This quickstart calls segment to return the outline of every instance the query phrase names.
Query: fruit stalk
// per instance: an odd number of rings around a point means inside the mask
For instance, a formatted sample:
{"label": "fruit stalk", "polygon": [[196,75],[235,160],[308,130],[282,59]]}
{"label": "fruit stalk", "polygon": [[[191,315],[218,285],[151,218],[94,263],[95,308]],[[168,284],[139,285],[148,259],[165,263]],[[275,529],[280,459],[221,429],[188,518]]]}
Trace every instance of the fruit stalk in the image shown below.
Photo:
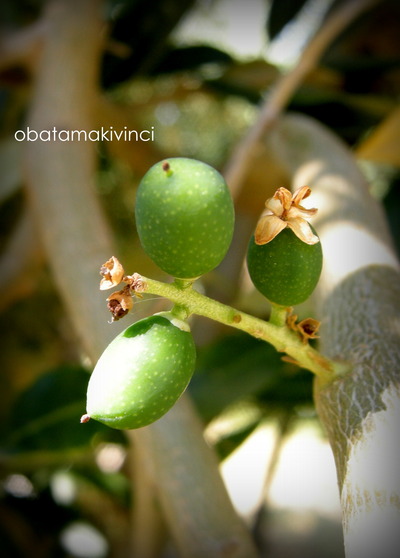
{"label": "fruit stalk", "polygon": [[329,360],[308,344],[304,344],[295,332],[285,325],[281,326],[255,317],[203,295],[191,287],[183,289],[176,283],[166,283],[148,278],[135,273],[132,277],[131,289],[139,293],[147,293],[165,297],[178,305],[184,306],[190,314],[197,314],[246,332],[255,337],[270,343],[279,351],[284,352],[297,362],[300,366],[309,370],[317,376],[322,383],[329,381],[342,374],[348,369],[344,363]]}
{"label": "fruit stalk", "polygon": [[277,326],[283,326],[285,325],[288,314],[288,309],[282,306],[272,303],[271,304],[271,309],[270,313],[269,322]]}

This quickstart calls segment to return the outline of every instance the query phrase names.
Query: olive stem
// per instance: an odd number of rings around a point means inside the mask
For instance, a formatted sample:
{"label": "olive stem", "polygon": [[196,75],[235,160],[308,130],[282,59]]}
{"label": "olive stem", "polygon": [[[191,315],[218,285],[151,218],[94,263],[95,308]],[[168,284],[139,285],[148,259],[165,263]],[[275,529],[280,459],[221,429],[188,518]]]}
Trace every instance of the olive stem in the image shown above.
{"label": "olive stem", "polygon": [[288,308],[283,306],[272,303],[271,304],[271,310],[269,319],[269,323],[270,323],[279,327],[285,326],[288,312]]}
{"label": "olive stem", "polygon": [[176,278],[174,279],[174,283],[179,289],[183,290],[191,287],[193,284],[195,280],[196,279],[182,279]]}
{"label": "olive stem", "polygon": [[189,317],[190,313],[190,312],[187,307],[180,304],[174,304],[174,305],[170,312],[174,317],[184,321]]}
{"label": "olive stem", "polygon": [[167,298],[179,306],[183,306],[189,314],[197,314],[246,332],[252,336],[270,343],[279,351],[287,354],[300,366],[313,372],[323,382],[329,382],[349,371],[344,363],[329,360],[308,344],[304,343],[297,334],[285,325],[278,325],[250,315],[201,294],[192,288],[181,289],[174,283],[166,283],[144,277],[136,273],[131,278],[130,288],[133,292],[157,295]]}

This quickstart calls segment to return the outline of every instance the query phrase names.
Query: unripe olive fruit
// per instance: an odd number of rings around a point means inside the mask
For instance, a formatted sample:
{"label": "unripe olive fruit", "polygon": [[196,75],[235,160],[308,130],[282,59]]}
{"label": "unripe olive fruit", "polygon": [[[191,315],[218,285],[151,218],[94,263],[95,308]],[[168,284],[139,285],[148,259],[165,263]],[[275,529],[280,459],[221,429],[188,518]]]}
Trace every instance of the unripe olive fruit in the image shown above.
{"label": "unripe olive fruit", "polygon": [[107,347],[98,361],[90,379],[87,392],[87,414],[80,420],[85,423],[91,417],[111,427],[119,429],[134,429],[150,424],[166,413],[174,404],[186,388],[194,372],[196,353],[194,342],[187,323],[173,318],[168,312],[154,315],[138,321],[119,334]]}
{"label": "unripe olive fruit", "polygon": [[188,279],[195,278],[212,270],[222,261],[231,243],[234,224],[234,211],[232,199],[224,179],[219,172],[207,164],[193,159],[177,157],[162,161],[152,166],[142,179],[137,192],[135,214],[137,230],[143,248],[147,254],[163,271],[177,278]]}
{"label": "unripe olive fruit", "polygon": [[247,253],[247,266],[252,281],[257,289],[270,301],[283,306],[294,306],[306,300],[312,293],[319,279],[322,267],[322,250],[320,241],[312,245],[307,244],[298,238],[291,229],[285,228],[271,241],[262,245],[257,245],[254,240],[254,235],[250,240]]}

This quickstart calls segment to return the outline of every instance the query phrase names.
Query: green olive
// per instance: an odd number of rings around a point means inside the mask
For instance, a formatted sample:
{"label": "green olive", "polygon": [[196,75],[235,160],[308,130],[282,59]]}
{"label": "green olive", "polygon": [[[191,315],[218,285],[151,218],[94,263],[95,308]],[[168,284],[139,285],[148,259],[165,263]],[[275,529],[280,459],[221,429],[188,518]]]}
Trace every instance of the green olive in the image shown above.
{"label": "green olive", "polygon": [[207,164],[197,160],[178,157],[159,162],[149,169],[141,181],[137,193],[135,215],[138,234],[143,248],[147,254],[163,271],[177,278],[190,279],[198,277],[212,270],[222,261],[231,243],[234,224],[234,212],[232,199],[224,179],[219,172]]}
{"label": "green olive", "polygon": [[317,284],[321,272],[323,255],[320,241],[312,245],[307,244],[298,238],[291,229],[285,228],[271,241],[266,244],[260,245],[255,244],[254,235],[249,242],[247,254],[247,266],[252,281],[257,289],[270,301],[283,306],[293,306],[305,301],[310,296]]}
{"label": "green olive", "polygon": [[187,323],[176,319],[169,313],[161,313],[141,320],[128,327],[110,343],[98,361],[89,382],[87,394],[87,414],[82,417],[81,422],[87,422],[90,417],[116,429],[132,429],[142,427],[156,421],[170,409],[185,390],[194,372],[196,353],[194,342]]}

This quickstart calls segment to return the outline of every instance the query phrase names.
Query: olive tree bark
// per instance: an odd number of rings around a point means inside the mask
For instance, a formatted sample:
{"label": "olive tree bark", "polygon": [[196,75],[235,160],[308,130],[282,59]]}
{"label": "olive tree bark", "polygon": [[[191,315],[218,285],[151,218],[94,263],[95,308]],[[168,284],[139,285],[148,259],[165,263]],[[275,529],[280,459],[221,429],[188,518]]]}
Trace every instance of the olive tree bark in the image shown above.
{"label": "olive tree bark", "polygon": [[320,208],[314,223],[320,236],[324,253],[324,265],[317,298],[318,315],[321,320],[321,349],[327,356],[348,361],[352,366],[351,373],[328,384],[315,383],[315,400],[319,416],[327,431],[335,458],[342,510],[346,558],[394,558],[400,555],[400,271],[389,236],[382,208],[372,197],[350,151],[334,136],[319,124],[303,116],[290,115],[283,118],[265,140],[293,177],[293,189],[308,184],[313,190],[311,204]]}
{"label": "olive tree bark", "polygon": [[[109,316],[105,306],[104,294],[99,291],[99,266],[113,254],[113,241],[104,219],[95,191],[96,150],[92,142],[78,141],[38,141],[26,144],[25,174],[32,206],[43,240],[49,264],[69,316],[86,353],[95,361],[111,339],[125,324],[108,324]],[[178,549],[183,557],[198,558],[254,558],[256,552],[247,530],[233,508],[218,471],[216,458],[204,441],[196,413],[188,398],[184,398],[156,425],[128,433],[129,438],[143,455],[152,475],[152,482]],[[97,77],[102,48],[103,24],[100,16],[103,3],[99,0],[53,0],[46,6],[44,45],[35,83],[34,93],[27,124],[33,130],[90,130],[98,120],[92,112],[97,103]],[[134,558],[148,558],[155,555],[153,542],[158,533],[149,532],[141,548],[135,548]]]}

